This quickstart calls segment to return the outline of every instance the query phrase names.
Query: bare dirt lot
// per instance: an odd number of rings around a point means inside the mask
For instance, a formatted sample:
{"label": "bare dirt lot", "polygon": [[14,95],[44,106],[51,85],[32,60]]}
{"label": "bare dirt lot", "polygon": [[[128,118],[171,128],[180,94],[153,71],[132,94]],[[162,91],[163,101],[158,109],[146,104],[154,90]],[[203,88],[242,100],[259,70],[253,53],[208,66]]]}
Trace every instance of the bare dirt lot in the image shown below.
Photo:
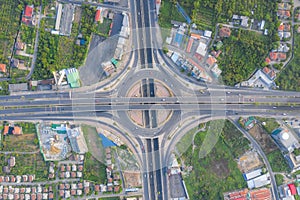
{"label": "bare dirt lot", "polygon": [[138,187],[142,186],[141,177],[141,176],[140,172],[136,172],[124,171],[123,175],[125,180],[125,184],[126,188],[133,187]]}
{"label": "bare dirt lot", "polygon": [[238,168],[239,168],[241,172],[246,173],[244,172],[248,172],[257,168],[263,166],[263,162],[261,161],[257,152],[252,151],[248,151],[240,157],[239,156],[238,163]]}
{"label": "bare dirt lot", "polygon": [[224,159],[220,159],[220,160],[213,162],[211,166],[212,166],[212,172],[216,174],[219,178],[224,178],[228,176],[229,176],[230,171],[228,167],[228,161]]}
{"label": "bare dirt lot", "polygon": [[268,154],[269,153],[277,149],[277,147],[274,143],[270,135],[266,133],[262,127],[258,124],[256,124],[253,128],[249,130],[249,132],[256,140],[260,145],[264,151],[264,152]]}
{"label": "bare dirt lot", "polygon": [[14,135],[7,135],[3,141],[3,147],[2,151],[10,151],[29,152],[33,152],[38,150],[38,146],[36,134],[25,134],[23,135],[16,136]]}

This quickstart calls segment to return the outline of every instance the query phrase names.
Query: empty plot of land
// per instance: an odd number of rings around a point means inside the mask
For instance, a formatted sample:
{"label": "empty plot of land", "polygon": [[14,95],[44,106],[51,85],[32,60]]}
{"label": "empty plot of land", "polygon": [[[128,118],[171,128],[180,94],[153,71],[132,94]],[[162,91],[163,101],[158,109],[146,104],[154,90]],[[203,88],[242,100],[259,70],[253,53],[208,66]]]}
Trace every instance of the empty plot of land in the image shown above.
{"label": "empty plot of land", "polygon": [[101,139],[99,136],[97,131],[95,127],[90,126],[86,125],[82,125],[82,129],[88,148],[89,152],[91,153],[94,158],[103,163],[105,163],[104,154],[104,150]]}
{"label": "empty plot of land", "polygon": [[3,142],[2,141],[3,147],[2,151],[11,151],[26,152],[30,152],[37,151],[38,149],[38,143],[37,138],[35,134],[26,134],[18,136],[12,135],[5,136]]}
{"label": "empty plot of land", "polygon": [[241,171],[245,173],[257,168],[263,166],[263,164],[258,155],[257,152],[251,151],[249,151],[244,154],[238,159],[238,166]]}
{"label": "empty plot of land", "polygon": [[274,143],[272,139],[269,134],[266,133],[262,127],[258,124],[256,124],[253,128],[249,130],[249,132],[260,145],[264,151],[265,153],[269,153],[277,149],[277,147]]}
{"label": "empty plot of land", "polygon": [[125,185],[127,188],[130,187],[140,187],[142,183],[141,181],[141,177],[140,172],[129,171],[125,171],[123,174],[125,181]]}
{"label": "empty plot of land", "polygon": [[184,187],[183,186],[182,179],[179,174],[174,174],[169,177],[170,189],[171,196],[172,198],[176,198],[185,197]]}

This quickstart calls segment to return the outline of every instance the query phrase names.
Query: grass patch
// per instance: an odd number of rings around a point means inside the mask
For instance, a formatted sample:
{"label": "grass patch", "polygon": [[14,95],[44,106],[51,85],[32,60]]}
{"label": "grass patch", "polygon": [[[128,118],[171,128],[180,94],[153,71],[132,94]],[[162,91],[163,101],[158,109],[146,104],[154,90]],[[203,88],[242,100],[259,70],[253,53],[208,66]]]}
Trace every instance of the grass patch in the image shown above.
{"label": "grass patch", "polygon": [[34,123],[26,122],[18,122],[17,125],[22,127],[23,133],[24,134],[32,134],[34,133],[35,135],[36,131],[36,127]]}
{"label": "grass patch", "polygon": [[102,198],[99,198],[99,200],[120,200],[120,198],[118,197],[106,197]]}
{"label": "grass patch", "polygon": [[2,146],[2,151],[9,151],[28,152],[33,152],[38,150],[38,140],[36,134],[25,134],[20,136],[8,135],[3,137]]}
{"label": "grass patch", "polygon": [[96,29],[96,33],[102,36],[108,37],[108,34],[110,29],[110,25],[112,21],[112,20],[105,18],[104,17],[103,23],[101,23],[97,24]]}
{"label": "grass patch", "polygon": [[300,72],[299,68],[300,62],[300,36],[298,33],[294,33],[295,44],[294,49],[294,57],[293,59],[280,74],[276,81],[277,87],[278,85],[281,90],[289,90],[300,91]]}
{"label": "grass patch", "polygon": [[242,174],[239,170],[236,162],[234,159],[245,152],[249,147],[249,143],[237,129],[230,122],[226,120],[219,139],[217,143],[209,154],[203,158],[199,158],[199,151],[206,136],[207,132],[199,132],[195,137],[195,147],[193,152],[191,147],[183,154],[182,158],[184,161],[186,166],[193,166],[193,171],[188,175],[184,179],[191,199],[223,199],[223,192],[246,187],[246,183],[243,178]]}
{"label": "grass patch", "polygon": [[192,144],[193,137],[195,133],[198,129],[198,127],[196,127],[192,129],[184,135],[176,145],[176,150],[177,148],[178,152],[182,154],[183,153],[188,149],[186,148],[189,148]]}
{"label": "grass patch", "polygon": [[280,126],[274,118],[268,118],[254,117],[262,123],[263,122],[267,123],[265,124],[267,125],[261,126],[265,129],[267,133],[271,134],[274,130],[280,127]]}
{"label": "grass patch", "polygon": [[87,146],[89,151],[92,155],[95,158],[99,161],[103,163],[105,162],[104,155],[104,147],[103,147],[101,138],[100,138],[96,129],[97,128],[87,125],[83,125],[81,126],[86,142],[87,142]]}
{"label": "grass patch", "polygon": [[275,174],[275,178],[277,185],[278,186],[282,185],[284,180],[284,179],[283,175],[279,174]]}
{"label": "grass patch", "polygon": [[170,28],[172,27],[171,23],[171,19],[172,20],[183,22],[187,22],[186,21],[183,16],[179,13],[175,5],[169,0],[165,0],[161,2],[161,4],[159,16],[159,23],[160,27],[165,28]]}
{"label": "grass patch", "polygon": [[280,151],[281,150],[276,150],[268,154],[267,155],[268,160],[271,166],[273,171],[276,172],[288,172],[290,170],[288,166],[286,161]]}
{"label": "grass patch", "polygon": [[93,157],[90,153],[87,153],[85,157],[84,166],[84,179],[98,183],[106,183],[106,166]]}

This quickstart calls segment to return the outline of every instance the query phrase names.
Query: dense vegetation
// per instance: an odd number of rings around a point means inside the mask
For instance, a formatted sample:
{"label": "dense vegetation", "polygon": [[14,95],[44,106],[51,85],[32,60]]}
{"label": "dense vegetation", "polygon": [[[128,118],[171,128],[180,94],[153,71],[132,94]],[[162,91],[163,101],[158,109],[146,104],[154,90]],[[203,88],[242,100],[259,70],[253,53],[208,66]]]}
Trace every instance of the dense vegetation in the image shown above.
{"label": "dense vegetation", "polygon": [[221,137],[207,157],[199,159],[199,150],[207,132],[199,132],[194,139],[194,151],[192,146],[181,156],[186,166],[193,166],[193,171],[188,176],[184,178],[188,191],[189,195],[191,199],[223,199],[223,192],[246,187],[246,183],[243,178],[241,172],[240,172],[234,159],[243,154],[249,147],[249,143],[235,127],[228,121],[226,121],[221,133]]}
{"label": "dense vegetation", "polygon": [[294,57],[293,59],[280,74],[276,81],[276,83],[279,87],[280,89],[285,90],[291,90],[300,91],[300,72],[299,68],[300,62],[300,35],[296,33],[297,34],[294,34],[295,41],[293,42],[295,43],[294,50]]}
{"label": "dense vegetation", "polygon": [[[80,23],[73,23],[72,29],[72,33],[70,37],[64,36],[53,35],[49,32],[45,30],[45,21],[41,21],[40,34],[39,47],[37,61],[36,65],[36,69],[33,74],[33,79],[44,79],[52,77],[52,71],[59,70],[64,68],[73,67],[78,67],[83,64],[86,57],[90,39],[92,31],[94,27],[94,21],[95,7],[86,6],[82,6],[81,19]],[[83,34],[83,39],[86,43],[82,45],[76,45],[75,42],[79,33]]]}
{"label": "dense vegetation", "polygon": [[[227,1],[225,0],[177,0],[185,9],[185,10],[196,24],[200,27],[207,28],[214,30],[215,25],[220,22],[227,22],[227,19],[231,19],[233,14],[244,15],[256,19],[260,20],[265,19],[267,23],[276,22],[273,20],[276,20],[275,13],[277,7],[276,3],[278,2],[271,0],[263,0],[259,1],[255,0],[246,0],[248,1],[240,0]],[[253,16],[251,12],[251,11],[253,11]]]}
{"label": "dense vegetation", "polygon": [[224,45],[223,45],[221,57],[218,61],[219,65],[222,70],[222,78],[226,85],[233,85],[246,79],[247,79],[256,68],[261,66],[271,47],[268,37],[263,36],[260,34],[253,32],[240,29],[233,29],[230,37],[223,40]]}
{"label": "dense vegetation", "polygon": [[9,1],[5,0],[0,0],[1,13],[0,18],[0,63],[4,63],[8,64],[8,59],[7,59],[11,54],[11,49],[14,43],[14,40],[16,35],[19,28],[20,15],[22,11],[23,7],[22,6],[18,1],[12,0]]}
{"label": "dense vegetation", "polygon": [[286,161],[280,151],[281,150],[276,150],[272,152],[268,154],[267,153],[267,157],[269,162],[272,167],[272,170],[275,172],[288,172],[290,170]]}

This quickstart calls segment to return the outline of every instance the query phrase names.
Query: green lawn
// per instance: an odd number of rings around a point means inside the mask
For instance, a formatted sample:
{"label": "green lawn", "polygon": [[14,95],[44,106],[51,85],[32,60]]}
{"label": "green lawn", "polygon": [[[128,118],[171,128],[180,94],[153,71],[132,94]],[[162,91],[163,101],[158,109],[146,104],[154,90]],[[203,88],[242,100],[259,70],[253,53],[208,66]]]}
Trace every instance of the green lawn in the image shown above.
{"label": "green lawn", "polygon": [[106,165],[96,159],[89,153],[87,153],[85,158],[84,165],[84,179],[98,183],[105,184],[106,182]]}
{"label": "green lawn", "polygon": [[299,68],[300,62],[300,35],[297,33],[295,33],[294,36],[295,40],[294,53],[294,57],[293,59],[280,74],[278,78],[276,79],[276,83],[282,91],[283,90],[291,90],[300,91],[300,72]]}
{"label": "green lawn", "polygon": [[283,175],[279,174],[275,174],[275,178],[277,185],[278,186],[282,185],[284,180],[284,179]]}
{"label": "green lawn", "polygon": [[286,161],[280,151],[281,150],[276,150],[268,154],[267,155],[268,160],[271,166],[273,171],[276,172],[286,172],[290,171],[290,170]]}
{"label": "green lawn", "polygon": [[192,172],[184,178],[190,198],[193,199],[223,199],[223,192],[247,187],[243,177],[241,172],[240,172],[234,159],[245,152],[249,147],[249,143],[235,127],[228,121],[226,121],[219,139],[217,143],[209,154],[203,158],[199,158],[199,151],[202,143],[206,135],[206,132],[200,132],[195,137],[195,148],[193,153],[191,145],[188,149],[182,156],[183,159],[186,166],[193,166]]}
{"label": "green lawn", "polygon": [[105,18],[103,21],[103,23],[99,23],[96,27],[96,33],[103,36],[107,37],[110,29],[110,25],[112,21],[112,20]]}
{"label": "green lawn", "polygon": [[97,132],[96,128],[88,125],[82,125],[81,127],[86,141],[89,152],[91,153],[94,158],[103,163],[105,162],[104,153],[105,150],[102,144],[102,141]]}
{"label": "green lawn", "polygon": [[172,20],[183,22],[187,22],[186,21],[183,17],[178,11],[175,5],[169,0],[163,0],[161,4],[159,18],[159,25],[163,28],[170,28],[172,27],[171,23],[171,19]]}
{"label": "green lawn", "polygon": [[21,126],[23,131],[23,134],[29,134],[36,133],[36,127],[34,123],[26,122],[18,122],[17,125]]}
{"label": "green lawn", "polygon": [[262,123],[263,122],[267,123],[265,124],[267,125],[262,126],[267,132],[267,133],[271,134],[274,130],[280,127],[280,126],[274,118],[268,118],[254,117]]}

